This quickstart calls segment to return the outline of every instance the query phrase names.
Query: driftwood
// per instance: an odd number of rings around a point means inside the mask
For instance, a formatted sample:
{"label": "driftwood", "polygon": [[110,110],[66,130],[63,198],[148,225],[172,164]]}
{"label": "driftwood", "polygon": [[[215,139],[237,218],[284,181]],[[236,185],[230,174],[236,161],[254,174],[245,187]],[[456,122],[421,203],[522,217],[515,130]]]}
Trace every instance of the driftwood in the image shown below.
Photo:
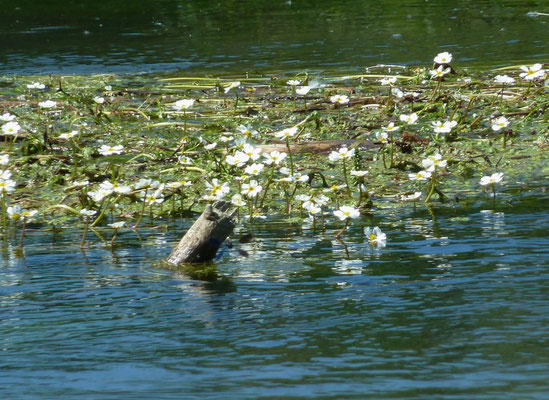
{"label": "driftwood", "polygon": [[218,201],[208,206],[183,237],[166,260],[166,262],[172,265],[177,266],[187,263],[203,263],[214,259],[219,248],[234,229],[235,225],[233,218],[236,213],[236,209],[232,210],[232,204],[227,201]]}

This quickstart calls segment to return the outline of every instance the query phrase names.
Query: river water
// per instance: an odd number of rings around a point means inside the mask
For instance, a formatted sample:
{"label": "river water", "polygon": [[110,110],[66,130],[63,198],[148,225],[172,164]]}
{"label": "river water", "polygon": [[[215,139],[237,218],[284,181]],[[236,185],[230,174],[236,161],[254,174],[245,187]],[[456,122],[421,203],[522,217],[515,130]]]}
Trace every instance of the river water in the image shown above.
{"label": "river water", "polygon": [[[121,232],[114,254],[90,233],[92,247],[81,253],[78,249],[81,231],[45,232],[42,226],[29,226],[23,258],[4,242],[0,243],[0,395],[3,399],[422,399],[547,399],[549,391],[549,255],[547,175],[531,180],[527,177],[495,203],[478,197],[472,202],[403,209],[382,208],[362,224],[379,226],[389,236],[386,248],[375,250],[365,243],[360,224],[355,224],[343,235],[345,245],[332,239],[339,225],[320,231],[278,220],[258,224],[254,242],[239,246],[250,254],[244,258],[235,249],[227,250],[216,264],[223,281],[215,284],[193,280],[182,274],[159,266],[192,221],[165,221],[163,230],[145,225],[138,236],[131,231]],[[504,65],[547,60],[549,49],[547,38],[548,17],[527,15],[530,11],[549,12],[546,1],[304,1],[153,1],[39,2],[27,0],[3,3],[0,18],[0,74],[137,72],[242,73],[246,71],[353,70],[380,63],[429,64],[437,51],[451,51],[462,65]]]}
{"label": "river water", "polygon": [[549,16],[536,16],[532,13],[549,13],[549,5],[546,1],[442,0],[350,0],[342,1],[320,0],[250,0],[228,1],[193,0],[130,0],[81,2],[17,0],[1,2],[0,25],[0,74],[35,74],[127,72],[173,72],[225,74],[231,73],[316,70],[325,71],[358,71],[368,66],[384,63],[428,65],[439,51],[451,51],[456,57],[455,65],[508,65],[539,62],[549,57],[549,43],[547,39]]}
{"label": "river water", "polygon": [[239,246],[250,254],[245,258],[232,248],[217,263],[218,272],[227,278],[218,284],[195,281],[177,272],[158,267],[158,261],[167,256],[188,224],[168,224],[167,229],[143,229],[141,242],[132,231],[120,233],[120,246],[114,253],[99,245],[97,238],[90,237],[95,246],[83,253],[77,251],[80,232],[69,231],[55,235],[31,230],[28,234],[24,258],[16,257],[12,248],[3,248],[0,296],[0,394],[7,399],[202,399],[382,399],[546,399],[549,392],[549,291],[548,195],[539,193],[494,205],[490,202],[468,205],[435,205],[431,212],[386,208],[364,224],[379,225],[388,235],[387,247],[377,250],[366,244],[358,223],[343,235],[347,250],[332,238],[337,225],[324,232],[275,220],[257,226],[255,241]]}

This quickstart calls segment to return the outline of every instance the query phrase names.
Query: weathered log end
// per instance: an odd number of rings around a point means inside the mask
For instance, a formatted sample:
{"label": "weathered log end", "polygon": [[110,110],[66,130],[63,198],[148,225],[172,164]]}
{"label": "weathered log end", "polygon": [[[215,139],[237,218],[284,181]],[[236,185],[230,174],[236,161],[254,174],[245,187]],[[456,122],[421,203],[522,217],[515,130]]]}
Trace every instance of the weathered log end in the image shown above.
{"label": "weathered log end", "polygon": [[214,259],[218,250],[226,239],[232,232],[235,226],[234,217],[237,209],[233,209],[232,203],[228,201],[218,201],[208,206],[186,233],[166,260],[167,263],[176,266],[187,263],[202,263],[210,261]]}

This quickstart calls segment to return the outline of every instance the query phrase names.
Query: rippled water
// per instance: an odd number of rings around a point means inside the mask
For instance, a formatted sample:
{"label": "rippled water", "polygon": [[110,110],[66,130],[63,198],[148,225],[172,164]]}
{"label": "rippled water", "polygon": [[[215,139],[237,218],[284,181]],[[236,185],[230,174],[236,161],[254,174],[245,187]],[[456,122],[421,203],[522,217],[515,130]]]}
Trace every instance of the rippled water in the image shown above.
{"label": "rippled water", "polygon": [[353,71],[381,63],[388,63],[428,65],[439,51],[452,51],[456,66],[476,64],[495,65],[541,62],[549,56],[547,36],[549,16],[534,13],[549,13],[548,1],[438,0],[348,0],[344,1],[316,0],[267,1],[261,0],[218,1],[202,0],[129,0],[82,2],[18,0],[3,3],[0,15],[0,74],[33,74],[183,71],[193,73],[230,73],[316,70],[327,71]]}
{"label": "rippled water", "polygon": [[444,399],[546,399],[549,391],[549,291],[548,196],[516,198],[512,205],[502,200],[494,212],[491,204],[439,206],[431,212],[387,209],[365,224],[378,225],[388,234],[388,246],[378,251],[367,246],[357,223],[344,235],[348,256],[342,244],[333,240],[334,225],[325,232],[277,221],[257,227],[255,242],[241,246],[251,255],[246,259],[233,250],[218,262],[219,273],[228,279],[218,284],[190,280],[183,275],[157,266],[178,240],[185,226],[169,225],[167,230],[144,229],[142,242],[131,232],[121,234],[121,247],[113,253],[97,244],[84,253],[78,252],[78,231],[55,235],[39,231],[29,232],[24,259],[15,257],[12,248],[3,248],[0,275],[0,397],[8,399],[120,399],[206,398],[211,399],[363,399],[367,398]]}

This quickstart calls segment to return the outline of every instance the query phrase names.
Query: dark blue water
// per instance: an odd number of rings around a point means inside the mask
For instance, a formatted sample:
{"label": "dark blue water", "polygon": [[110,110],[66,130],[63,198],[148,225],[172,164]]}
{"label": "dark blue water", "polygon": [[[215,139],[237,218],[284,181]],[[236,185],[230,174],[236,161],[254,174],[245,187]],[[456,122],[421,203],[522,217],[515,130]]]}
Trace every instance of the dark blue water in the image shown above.
{"label": "dark blue water", "polygon": [[319,0],[241,0],[237,1],[177,0],[60,1],[9,0],[0,2],[0,74],[60,74],[123,72],[173,72],[226,74],[231,73],[317,70],[332,72],[362,70],[366,67],[382,63],[429,65],[438,52],[449,51],[455,55],[454,65],[511,65],[521,63],[543,62],[549,55],[547,36],[549,16],[531,13],[549,13],[548,1],[436,0],[351,0],[341,1]]}
{"label": "dark blue water", "polygon": [[0,397],[8,399],[203,399],[384,399],[546,399],[549,392],[549,290],[549,220],[546,194],[530,198],[520,196],[511,207],[504,201],[492,212],[491,202],[472,208],[461,206],[435,206],[432,214],[424,210],[385,211],[368,223],[379,225],[388,235],[388,246],[378,251],[366,245],[358,223],[344,234],[348,255],[341,243],[333,240],[336,225],[323,232],[313,232],[310,227],[274,221],[257,227],[255,242],[241,246],[250,253],[248,259],[231,250],[216,264],[225,281],[217,284],[191,280],[183,274],[157,266],[178,240],[184,227],[171,224],[166,231],[144,229],[142,242],[131,232],[121,233],[120,246],[114,253],[98,244],[82,253],[78,252],[79,231],[54,235],[40,231],[29,232],[24,258],[15,257],[14,248],[3,248],[0,275]]}

